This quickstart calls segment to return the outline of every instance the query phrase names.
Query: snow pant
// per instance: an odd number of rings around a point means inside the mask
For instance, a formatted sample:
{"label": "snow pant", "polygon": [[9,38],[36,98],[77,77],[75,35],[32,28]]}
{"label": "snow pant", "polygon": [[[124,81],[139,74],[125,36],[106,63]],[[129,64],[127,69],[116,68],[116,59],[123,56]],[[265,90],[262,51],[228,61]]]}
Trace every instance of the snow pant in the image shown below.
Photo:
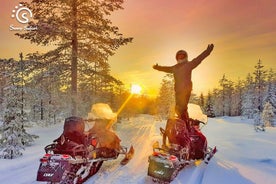
{"label": "snow pant", "polygon": [[175,99],[176,103],[175,110],[178,117],[179,118],[185,121],[186,120],[189,118],[188,111],[188,105],[192,89],[192,86],[190,86],[181,91],[176,92],[175,95]]}

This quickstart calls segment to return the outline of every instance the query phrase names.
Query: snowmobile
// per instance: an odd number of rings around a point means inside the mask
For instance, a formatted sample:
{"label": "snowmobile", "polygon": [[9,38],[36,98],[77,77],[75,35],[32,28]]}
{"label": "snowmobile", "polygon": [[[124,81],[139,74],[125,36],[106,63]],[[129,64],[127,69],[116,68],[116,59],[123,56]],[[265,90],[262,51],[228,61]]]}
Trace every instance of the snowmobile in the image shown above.
{"label": "snowmobile", "polygon": [[131,146],[129,150],[126,147],[120,146],[120,150],[103,147],[100,147],[97,135],[84,134],[84,125],[80,118],[76,117],[70,117],[65,120],[63,133],[60,137],[53,141],[53,143],[46,146],[45,149],[46,154],[40,159],[40,163],[39,168],[37,174],[37,181],[43,182],[47,182],[49,184],[80,184],[87,180],[90,177],[97,173],[101,167],[104,161],[112,160],[117,159],[120,154],[122,154],[126,157],[121,161],[121,165],[126,165],[133,156],[134,152],[134,148]]}
{"label": "snowmobile", "polygon": [[205,136],[201,133],[200,128],[200,123],[204,123],[200,121],[190,118],[184,121],[185,120],[174,118],[176,119],[168,119],[165,129],[161,128],[160,129],[162,137],[162,146],[160,147],[158,142],[154,143],[153,148],[153,154],[149,156],[148,174],[154,182],[163,183],[170,183],[185,166],[195,164],[195,165],[199,164],[203,160],[207,164],[216,152],[217,151],[216,147],[212,148],[207,146],[207,140]]}

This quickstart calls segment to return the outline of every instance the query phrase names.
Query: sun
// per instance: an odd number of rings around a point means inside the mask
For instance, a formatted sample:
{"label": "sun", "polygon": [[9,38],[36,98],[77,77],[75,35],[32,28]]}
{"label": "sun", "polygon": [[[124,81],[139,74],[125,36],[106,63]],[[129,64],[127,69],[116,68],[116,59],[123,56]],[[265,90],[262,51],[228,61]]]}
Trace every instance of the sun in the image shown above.
{"label": "sun", "polygon": [[142,89],[140,85],[134,84],[132,84],[131,89],[131,94],[140,94]]}

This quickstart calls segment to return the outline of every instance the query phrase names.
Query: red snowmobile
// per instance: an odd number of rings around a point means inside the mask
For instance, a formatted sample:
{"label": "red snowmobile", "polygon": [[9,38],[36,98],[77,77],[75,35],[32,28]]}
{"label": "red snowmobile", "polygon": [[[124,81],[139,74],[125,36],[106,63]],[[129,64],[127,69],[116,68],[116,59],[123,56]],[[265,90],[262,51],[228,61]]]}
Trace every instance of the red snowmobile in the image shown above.
{"label": "red snowmobile", "polygon": [[161,183],[168,183],[172,181],[177,175],[179,171],[188,165],[194,164],[198,160],[203,160],[207,164],[216,152],[216,148],[211,148],[207,146],[207,141],[206,137],[202,134],[199,128],[200,123],[204,123],[198,120],[190,119],[184,121],[180,119],[168,119],[165,129],[160,128],[161,133],[163,137],[161,148],[158,142],[153,145],[153,155],[149,156],[149,160],[148,175],[152,177],[153,181]]}
{"label": "red snowmobile", "polygon": [[70,117],[65,120],[63,133],[60,137],[54,140],[52,144],[46,146],[45,149],[46,154],[40,159],[40,165],[37,174],[37,181],[46,182],[52,184],[81,184],[90,177],[97,173],[101,167],[104,161],[112,160],[117,159],[120,154],[126,155],[121,162],[122,165],[127,164],[134,154],[134,150],[131,145],[129,152],[126,147],[120,146],[120,149],[113,149],[99,146],[99,137],[97,137],[97,134],[84,134],[84,122],[81,118],[75,117]]}

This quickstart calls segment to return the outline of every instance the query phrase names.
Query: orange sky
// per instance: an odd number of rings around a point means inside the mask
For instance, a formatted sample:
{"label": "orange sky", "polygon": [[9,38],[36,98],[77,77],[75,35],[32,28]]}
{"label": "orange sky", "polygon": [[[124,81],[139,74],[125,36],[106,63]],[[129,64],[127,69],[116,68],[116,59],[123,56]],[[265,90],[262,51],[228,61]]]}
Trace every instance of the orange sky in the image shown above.
{"label": "orange sky", "polygon": [[[146,93],[150,95],[157,95],[160,85],[164,73],[159,72],[152,69],[152,65],[156,63],[163,65],[173,65],[176,63],[175,58],[176,51],[182,49],[187,50],[190,61],[203,51],[209,43],[214,43],[215,47],[213,53],[196,68],[193,73],[194,92],[198,93],[202,92],[207,93],[208,90],[218,86],[218,81],[222,76],[225,73],[228,78],[235,80],[239,78],[243,79],[248,73],[253,71],[258,59],[261,59],[266,68],[272,68],[275,70],[276,46],[276,1],[272,0],[197,0],[193,1],[183,0],[127,0],[124,4],[124,10],[116,11],[111,18],[115,25],[119,26],[121,32],[128,37],[134,37],[133,43],[127,45],[120,48],[115,55],[111,57],[109,61],[113,75],[121,80],[126,84],[137,83],[141,85]],[[20,2],[16,0],[0,0],[0,34],[1,43],[0,46],[0,58],[18,57],[18,53],[22,51],[23,53],[34,52],[42,49],[35,45],[31,45],[29,41],[21,40],[12,34],[15,32],[9,31],[9,25],[17,23],[10,17],[12,9]],[[49,48],[43,48],[44,51]]]}

